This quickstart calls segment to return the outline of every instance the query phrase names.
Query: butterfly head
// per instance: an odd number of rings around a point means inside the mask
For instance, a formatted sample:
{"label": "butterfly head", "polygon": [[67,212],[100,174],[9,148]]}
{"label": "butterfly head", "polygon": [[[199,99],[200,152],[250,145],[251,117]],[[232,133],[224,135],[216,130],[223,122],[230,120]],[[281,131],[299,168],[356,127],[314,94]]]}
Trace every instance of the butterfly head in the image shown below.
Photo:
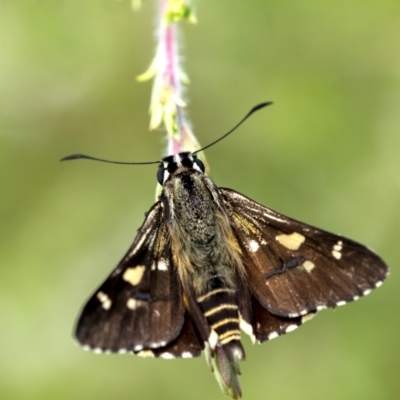
{"label": "butterfly head", "polygon": [[177,154],[169,156],[163,158],[160,164],[157,174],[157,179],[160,185],[165,185],[164,184],[171,175],[183,170],[192,170],[204,174],[205,168],[203,162],[199,159],[195,153],[187,152],[182,152]]}

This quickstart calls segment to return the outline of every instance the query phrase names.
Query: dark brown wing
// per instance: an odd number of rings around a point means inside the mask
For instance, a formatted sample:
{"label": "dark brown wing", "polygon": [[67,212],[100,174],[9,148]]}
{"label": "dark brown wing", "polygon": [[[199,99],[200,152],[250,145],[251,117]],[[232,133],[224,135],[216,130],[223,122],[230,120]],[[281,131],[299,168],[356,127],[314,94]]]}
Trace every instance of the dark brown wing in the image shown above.
{"label": "dark brown wing", "polygon": [[[84,307],[78,320],[76,328],[76,337],[79,343],[86,348],[99,352],[125,352],[132,351],[136,353],[148,349],[156,349],[156,355],[160,355],[168,345],[175,344],[175,353],[180,349],[184,352],[189,350],[177,342],[178,335],[183,334],[187,338],[185,344],[192,333],[190,321],[185,325],[185,314],[182,296],[182,290],[178,275],[172,264],[170,252],[170,240],[164,220],[161,204],[157,203],[150,210],[131,247],[112,273],[96,291]],[[199,345],[195,339],[195,347]]]}
{"label": "dark brown wing", "polygon": [[350,240],[313,227],[289,218],[263,206],[244,196],[230,189],[220,189],[233,228],[242,249],[245,266],[251,291],[260,304],[274,315],[286,318],[297,318],[327,307],[339,306],[367,294],[373,289],[380,286],[388,273],[387,266],[377,255],[364,246]]}

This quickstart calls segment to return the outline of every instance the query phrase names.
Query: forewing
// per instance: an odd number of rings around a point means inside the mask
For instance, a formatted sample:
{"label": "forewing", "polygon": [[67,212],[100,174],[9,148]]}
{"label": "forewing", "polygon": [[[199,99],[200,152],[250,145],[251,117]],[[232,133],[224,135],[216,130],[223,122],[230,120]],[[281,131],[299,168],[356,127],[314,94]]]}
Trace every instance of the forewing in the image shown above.
{"label": "forewing", "polygon": [[119,352],[133,351],[138,352],[144,349],[155,349],[164,347],[175,340],[181,331],[184,321],[184,310],[182,298],[182,290],[178,275],[173,267],[170,254],[170,240],[164,220],[161,204],[156,203],[149,212],[132,245],[126,254],[114,270],[88,301],[84,307],[78,320],[76,328],[76,338],[81,345],[94,351]]}
{"label": "forewing", "polygon": [[249,284],[252,292],[262,306],[277,316],[293,318],[328,307],[339,306],[367,294],[374,288],[380,286],[388,272],[387,266],[378,256],[366,247],[348,239],[327,232],[289,218],[263,206],[244,196],[230,189],[220,189],[233,228],[241,247]]}

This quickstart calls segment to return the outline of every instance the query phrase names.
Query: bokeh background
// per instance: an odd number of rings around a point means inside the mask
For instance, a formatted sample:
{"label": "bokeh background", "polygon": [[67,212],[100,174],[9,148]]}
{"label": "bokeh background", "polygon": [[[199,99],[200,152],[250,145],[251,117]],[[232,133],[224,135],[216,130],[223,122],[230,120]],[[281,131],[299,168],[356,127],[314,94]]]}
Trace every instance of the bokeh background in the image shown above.
{"label": "bokeh background", "polygon": [[[257,347],[245,339],[247,361],[242,363],[244,399],[400,399],[399,285],[400,191],[400,2],[396,0],[322,2],[318,0],[266,1],[198,1],[198,26],[184,25],[181,34],[183,61],[192,83],[187,93],[188,111],[197,137],[204,146],[231,128],[253,104],[272,99],[276,104],[256,114],[230,138],[206,151],[215,183],[235,189],[282,213],[355,239],[374,248],[391,266],[391,276],[383,287],[366,298],[334,311],[328,310],[295,332]],[[148,133],[150,83],[138,84],[134,78],[148,67],[154,52],[155,1],[146,1],[141,12],[133,13],[129,1],[1,0],[0,5],[0,185],[1,189],[0,218],[0,399],[219,399],[224,398],[203,359],[174,361],[143,359],[131,356],[96,355],[82,351],[72,340],[72,330],[79,308],[129,247],[146,211],[154,201],[156,166],[127,167],[87,162],[58,163],[63,155],[80,152],[113,159],[142,161],[158,159],[166,148],[162,130]]]}

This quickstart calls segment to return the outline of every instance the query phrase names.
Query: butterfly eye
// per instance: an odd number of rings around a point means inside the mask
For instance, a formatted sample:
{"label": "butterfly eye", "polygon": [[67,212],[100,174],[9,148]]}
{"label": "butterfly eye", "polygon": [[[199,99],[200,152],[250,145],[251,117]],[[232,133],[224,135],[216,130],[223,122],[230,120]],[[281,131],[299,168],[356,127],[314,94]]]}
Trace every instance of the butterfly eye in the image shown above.
{"label": "butterfly eye", "polygon": [[203,163],[200,159],[196,158],[195,157],[194,162],[201,171],[203,173],[205,172],[205,168]]}
{"label": "butterfly eye", "polygon": [[158,170],[157,173],[157,179],[159,184],[162,185],[163,185],[164,181],[164,177],[165,169],[162,165]]}

